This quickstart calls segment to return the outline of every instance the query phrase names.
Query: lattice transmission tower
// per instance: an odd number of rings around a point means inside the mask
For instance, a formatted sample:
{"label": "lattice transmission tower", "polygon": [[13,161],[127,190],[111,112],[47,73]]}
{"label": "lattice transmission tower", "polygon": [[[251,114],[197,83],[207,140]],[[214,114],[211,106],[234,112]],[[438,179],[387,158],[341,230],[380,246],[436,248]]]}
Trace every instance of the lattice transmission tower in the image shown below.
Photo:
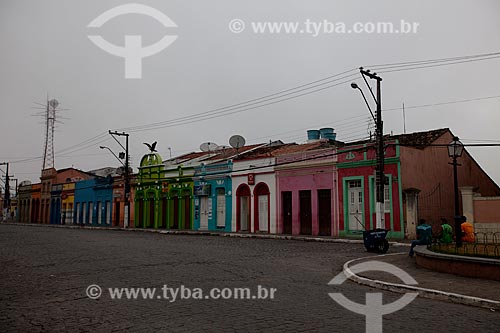
{"label": "lattice transmission tower", "polygon": [[54,131],[56,119],[57,109],[59,102],[55,99],[47,100],[46,104],[45,117],[45,139],[42,170],[50,168],[54,168]]}

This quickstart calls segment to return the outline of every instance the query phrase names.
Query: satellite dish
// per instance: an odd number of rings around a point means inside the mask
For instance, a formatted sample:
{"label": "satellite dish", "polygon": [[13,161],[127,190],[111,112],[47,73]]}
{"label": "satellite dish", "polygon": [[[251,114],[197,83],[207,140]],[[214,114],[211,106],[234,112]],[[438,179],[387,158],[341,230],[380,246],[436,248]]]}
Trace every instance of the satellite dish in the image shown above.
{"label": "satellite dish", "polygon": [[208,152],[216,150],[219,146],[215,143],[211,142],[205,142],[200,145],[200,150],[203,152]]}
{"label": "satellite dish", "polygon": [[48,102],[50,106],[54,109],[56,109],[58,107],[59,103],[56,99],[53,99]]}
{"label": "satellite dish", "polygon": [[218,151],[224,150],[230,148],[229,146],[221,145],[223,146],[219,146],[215,149]]}
{"label": "satellite dish", "polygon": [[245,139],[240,135],[234,135],[229,139],[229,143],[233,148],[238,149],[244,146],[245,144]]}

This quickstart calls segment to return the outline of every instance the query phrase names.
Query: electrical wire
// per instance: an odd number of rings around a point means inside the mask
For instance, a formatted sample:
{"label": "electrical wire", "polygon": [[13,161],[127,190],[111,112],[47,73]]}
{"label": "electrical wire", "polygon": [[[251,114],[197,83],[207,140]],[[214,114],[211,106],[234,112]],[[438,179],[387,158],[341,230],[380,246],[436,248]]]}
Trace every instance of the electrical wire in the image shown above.
{"label": "electrical wire", "polygon": [[[292,99],[300,97],[324,90],[349,82],[350,80],[343,81],[336,84],[329,84],[340,80],[352,77],[358,73],[347,74],[357,70],[353,68],[349,70],[325,77],[321,79],[317,80],[271,94],[230,105],[187,116],[156,123],[125,128],[122,130],[127,130],[131,132],[135,132],[158,129],[167,127],[178,126],[221,117],[251,110],[283,102]],[[500,58],[500,52],[489,53],[446,58],[394,63],[386,64],[372,65],[370,67],[377,70],[382,69],[384,73],[395,72],[425,68],[458,64],[474,61],[479,61]],[[108,133],[104,132],[80,143],[64,148],[55,154],[75,152],[90,147],[103,138]],[[22,163],[41,159],[41,156],[13,161],[11,163]],[[444,105],[440,103],[435,105]]]}
{"label": "electrical wire", "polygon": [[408,66],[412,66],[422,64],[429,64],[443,62],[472,59],[479,58],[494,56],[499,56],[500,52],[492,52],[494,53],[477,54],[464,56],[432,59],[416,61],[403,62],[384,64],[379,64],[367,66],[369,68],[378,70],[388,68],[394,68]]}
{"label": "electrical wire", "polygon": [[[313,87],[323,86],[319,88],[296,95],[292,95],[298,92],[308,90],[312,88],[302,89],[294,92],[281,95],[279,97],[275,97],[259,102],[253,103],[239,107],[227,109],[227,110],[215,112],[210,114],[206,113],[202,113],[191,116],[182,117],[163,122],[159,122],[137,127],[121,128],[120,130],[131,132],[138,132],[148,130],[171,127],[188,124],[196,122],[218,118],[225,116],[239,113],[279,103],[318,92],[327,89],[350,82],[353,79],[349,79],[338,83],[326,86],[318,85]],[[274,101],[262,104],[263,101],[276,100]],[[348,76],[352,78],[358,74],[352,74]],[[328,81],[328,83],[339,81],[337,80]],[[258,104],[258,105],[250,107],[246,107],[247,106]],[[281,98],[285,96],[289,96],[291,97]]]}
{"label": "electrical wire", "polygon": [[[467,102],[483,100],[500,98],[500,95],[494,95],[496,96],[491,96],[475,98],[468,99],[444,102],[439,103],[427,104],[412,106],[405,106],[405,110],[410,109],[420,108],[434,106],[463,103]],[[397,108],[385,109],[381,110],[384,112],[387,111],[402,110],[402,106]]]}

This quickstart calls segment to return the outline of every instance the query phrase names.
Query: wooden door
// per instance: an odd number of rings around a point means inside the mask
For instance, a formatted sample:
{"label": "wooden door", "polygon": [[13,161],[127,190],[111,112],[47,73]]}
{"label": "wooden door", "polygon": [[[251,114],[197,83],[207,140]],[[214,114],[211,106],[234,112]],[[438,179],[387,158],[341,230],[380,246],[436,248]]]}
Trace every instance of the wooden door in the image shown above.
{"label": "wooden door", "polygon": [[311,190],[304,190],[299,192],[300,208],[300,228],[301,234],[308,235],[312,235],[312,229],[311,196]]}
{"label": "wooden door", "polygon": [[149,216],[148,227],[150,228],[154,228],[155,224],[155,203],[154,198],[149,198]]}
{"label": "wooden door", "polygon": [[225,189],[223,188],[217,188],[217,208],[216,223],[217,227],[221,227],[221,228],[225,227],[226,213],[226,206]]}
{"label": "wooden door", "polygon": [[257,197],[258,203],[258,211],[259,227],[259,231],[264,232],[268,232],[269,214],[269,196],[267,195],[260,195]]}
{"label": "wooden door", "polygon": [[184,229],[191,229],[191,198],[189,194],[184,196]]}
{"label": "wooden door", "polygon": [[282,215],[283,225],[283,233],[286,234],[292,234],[292,192],[290,191],[285,191],[287,192],[282,192],[282,209],[283,217]]}
{"label": "wooden door", "polygon": [[250,209],[249,211],[250,203],[250,197],[248,196],[241,196],[240,199],[240,225],[241,231],[249,231],[250,215]]}
{"label": "wooden door", "polygon": [[208,230],[208,197],[206,196],[201,196],[200,199],[200,229],[203,230]]}
{"label": "wooden door", "polygon": [[176,195],[173,199],[173,219],[171,228],[174,229],[178,229],[179,227],[179,199]]}
{"label": "wooden door", "polygon": [[364,225],[363,222],[363,196],[361,184],[360,180],[348,181],[348,188],[349,222],[349,231],[356,231],[363,230]]}
{"label": "wooden door", "polygon": [[319,231],[319,235],[327,236],[331,236],[331,189],[324,189],[322,190],[318,190],[318,213]]}

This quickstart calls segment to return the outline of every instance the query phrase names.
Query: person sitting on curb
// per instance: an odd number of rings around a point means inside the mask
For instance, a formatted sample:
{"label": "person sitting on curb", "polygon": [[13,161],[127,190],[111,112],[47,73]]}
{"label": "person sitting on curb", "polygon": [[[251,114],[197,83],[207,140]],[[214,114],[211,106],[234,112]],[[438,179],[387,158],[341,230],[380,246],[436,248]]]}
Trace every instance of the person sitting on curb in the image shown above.
{"label": "person sitting on curb", "polygon": [[474,232],[474,228],[472,224],[469,221],[468,223],[465,216],[461,216],[461,221],[460,219],[461,224],[462,240],[464,242],[469,242],[473,243],[475,240]]}
{"label": "person sitting on curb", "polygon": [[441,218],[441,228],[440,232],[438,236],[439,242],[444,244],[448,244],[452,243],[453,239],[453,231],[452,226],[448,224],[446,219],[445,218]]}
{"label": "person sitting on curb", "polygon": [[420,219],[419,224],[416,229],[417,235],[417,240],[413,240],[411,243],[409,254],[410,257],[413,257],[414,253],[414,247],[418,245],[430,245],[432,242],[432,228],[430,225],[426,224],[424,219]]}

